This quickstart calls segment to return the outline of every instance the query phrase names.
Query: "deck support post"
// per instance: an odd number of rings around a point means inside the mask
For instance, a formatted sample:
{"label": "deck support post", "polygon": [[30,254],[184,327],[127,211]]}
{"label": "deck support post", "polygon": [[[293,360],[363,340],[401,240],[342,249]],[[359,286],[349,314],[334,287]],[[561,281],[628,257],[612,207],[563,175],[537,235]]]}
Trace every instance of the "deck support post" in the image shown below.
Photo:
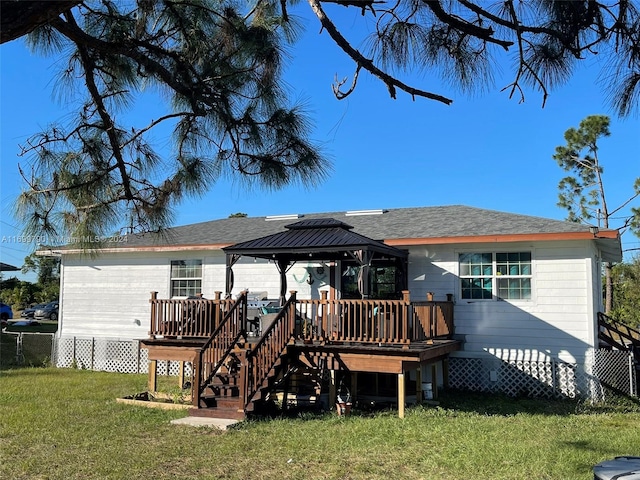
{"label": "deck support post", "polygon": [[157,360],[150,360],[148,370],[148,389],[151,393],[157,391]]}
{"label": "deck support post", "polygon": [[406,399],[405,382],[405,376],[404,372],[398,374],[398,414],[399,418],[405,418],[405,403]]}
{"label": "deck support post", "polygon": [[333,407],[336,403],[337,398],[336,397],[336,371],[332,369],[330,372],[329,396],[329,400],[330,408],[334,408]]}
{"label": "deck support post", "polygon": [[423,366],[419,365],[416,370],[416,403],[419,404],[419,405],[423,403],[422,382],[422,367]]}
{"label": "deck support post", "polygon": [[[290,375],[286,375],[288,371],[289,366],[288,361],[285,357],[285,362],[284,369],[285,375],[284,386],[282,404],[281,408],[284,413],[288,410],[288,398],[290,389],[291,377]],[[297,404],[297,397],[296,399],[296,406]]]}
{"label": "deck support post", "polygon": [[185,368],[185,361],[179,361],[178,383],[180,389],[184,388]]}
{"label": "deck support post", "polygon": [[352,372],[351,375],[351,395],[352,401],[355,405],[355,403],[357,396],[357,389],[358,385],[357,384],[358,376],[357,372]]}

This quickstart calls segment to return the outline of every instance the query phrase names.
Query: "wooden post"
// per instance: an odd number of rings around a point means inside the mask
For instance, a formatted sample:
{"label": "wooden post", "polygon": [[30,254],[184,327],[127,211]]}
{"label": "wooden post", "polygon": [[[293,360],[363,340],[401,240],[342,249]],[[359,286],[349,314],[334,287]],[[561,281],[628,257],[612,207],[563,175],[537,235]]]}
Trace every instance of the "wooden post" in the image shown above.
{"label": "wooden post", "polygon": [[434,296],[433,292],[427,292],[426,297],[427,295],[427,301],[433,301]]}
{"label": "wooden post", "polygon": [[149,293],[151,293],[151,297],[150,301],[151,305],[150,322],[150,329],[148,333],[150,336],[150,338],[156,338],[155,334],[157,330],[156,326],[157,318],[157,303],[156,303],[158,292],[153,291]]}
{"label": "wooden post", "polygon": [[244,413],[246,407],[251,400],[250,396],[252,392],[248,392],[249,379],[248,377],[250,373],[249,368],[249,362],[248,355],[249,351],[246,347],[241,349],[236,349],[235,351],[237,358],[240,363],[240,373],[239,396],[242,407],[237,412],[243,411]]}
{"label": "wooden post", "polygon": [[437,369],[437,363],[433,363],[431,367],[431,382],[432,386],[433,398],[435,401],[438,397],[438,391],[437,384],[438,386]]}
{"label": "wooden post", "polygon": [[422,404],[423,402],[422,383],[422,368],[420,364],[416,370],[416,403],[418,404]]}
{"label": "wooden post", "polygon": [[336,371],[332,369],[330,372],[329,396],[329,400],[330,408],[332,408],[336,403],[336,398],[337,394],[336,389]]}
{"label": "wooden post", "polygon": [[398,414],[399,418],[405,418],[405,403],[406,399],[405,384],[405,377],[404,372],[399,374],[398,375],[398,397],[397,401],[398,405]]}
{"label": "wooden post", "polygon": [[200,380],[202,376],[200,358],[202,357],[199,355],[195,355],[194,360],[192,366],[192,382],[191,389],[192,405],[198,408],[200,407]]}
{"label": "wooden post", "polygon": [[357,372],[352,372],[351,375],[351,384],[352,402],[355,404],[356,399],[357,395],[357,389],[358,387],[357,382],[358,376]]}
{"label": "wooden post", "polygon": [[[283,397],[282,404],[281,408],[283,412],[286,412],[288,408],[288,396],[291,386],[291,374],[285,377],[283,393]],[[285,364],[283,370],[283,371],[287,371],[288,367],[287,363],[288,363],[287,357],[285,355],[284,360]],[[296,398],[296,407],[297,405],[297,396]]]}
{"label": "wooden post", "polygon": [[404,290],[402,291],[403,301],[409,303],[410,301],[410,291],[408,290]]}
{"label": "wooden post", "polygon": [[185,361],[180,360],[182,361],[179,361],[178,384],[180,389],[182,389],[184,385],[185,369]]}
{"label": "wooden post", "polygon": [[319,293],[321,293],[321,302],[320,306],[321,310],[320,325],[320,332],[324,340],[330,337],[330,333],[328,321],[328,302],[327,297],[328,293],[325,289]]}
{"label": "wooden post", "polygon": [[150,360],[148,368],[148,389],[151,393],[157,391],[157,360]]}

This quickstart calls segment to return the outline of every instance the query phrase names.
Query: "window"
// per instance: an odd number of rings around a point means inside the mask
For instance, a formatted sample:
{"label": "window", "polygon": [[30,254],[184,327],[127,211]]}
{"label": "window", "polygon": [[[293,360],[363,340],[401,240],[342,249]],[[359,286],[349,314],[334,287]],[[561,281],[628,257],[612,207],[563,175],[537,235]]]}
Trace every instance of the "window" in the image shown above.
{"label": "window", "polygon": [[459,255],[459,273],[461,281],[461,299],[484,299],[531,300],[531,252],[508,252],[506,253],[463,253]]}
{"label": "window", "polygon": [[202,291],[202,260],[175,260],[171,262],[171,297],[183,297],[194,296]]}
{"label": "window", "polygon": [[[392,265],[384,265],[383,262],[376,262],[370,269],[369,299],[401,299],[401,274],[396,266]],[[361,267],[355,261],[342,261],[341,299],[361,299],[361,294],[358,287],[358,276]]]}

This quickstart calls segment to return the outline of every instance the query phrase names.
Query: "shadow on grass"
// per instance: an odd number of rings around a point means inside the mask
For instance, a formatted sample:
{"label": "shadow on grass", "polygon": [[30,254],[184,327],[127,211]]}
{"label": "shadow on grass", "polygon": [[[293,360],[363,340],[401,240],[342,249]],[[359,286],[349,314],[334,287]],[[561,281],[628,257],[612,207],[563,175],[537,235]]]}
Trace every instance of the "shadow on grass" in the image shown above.
{"label": "shadow on grass", "polygon": [[[513,397],[503,394],[478,392],[459,390],[440,390],[438,401],[434,406],[425,405],[421,406],[407,405],[408,413],[413,408],[422,409],[437,408],[453,412],[465,412],[488,416],[540,415],[561,416],[578,414],[627,413],[640,413],[640,399],[622,395],[608,390],[605,396],[606,402],[594,403],[581,399],[549,399],[522,397]],[[269,404],[254,415],[250,415],[251,420],[264,421],[280,418],[318,419],[327,416],[337,416],[336,410],[314,406],[291,406],[283,411],[278,404]],[[393,400],[386,402],[377,402],[355,401],[350,415],[354,417],[371,417],[383,414],[397,415],[397,406]]]}
{"label": "shadow on grass", "polygon": [[524,397],[512,397],[508,395],[457,390],[444,390],[439,397],[440,407],[447,409],[479,413],[483,415],[511,416],[517,414],[544,415],[569,415],[579,413],[619,413],[640,412],[640,399],[633,397],[622,395],[618,392],[606,390],[605,395],[606,401],[599,403],[595,403],[582,399],[547,399]]}

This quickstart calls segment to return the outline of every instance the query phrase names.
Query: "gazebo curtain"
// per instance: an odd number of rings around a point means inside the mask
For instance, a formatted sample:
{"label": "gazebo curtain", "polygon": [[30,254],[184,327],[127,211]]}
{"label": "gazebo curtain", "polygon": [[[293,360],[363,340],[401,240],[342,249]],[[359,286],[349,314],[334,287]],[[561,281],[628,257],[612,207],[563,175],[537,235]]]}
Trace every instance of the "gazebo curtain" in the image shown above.
{"label": "gazebo curtain", "polygon": [[361,267],[358,274],[358,289],[363,299],[367,299],[369,296],[369,291],[370,279],[369,281],[371,263],[374,253],[371,251],[362,249],[354,252],[354,255]]}
{"label": "gazebo curtain", "polygon": [[280,275],[280,291],[279,302],[282,307],[286,302],[286,295],[287,285],[286,274],[293,264],[291,261],[283,259],[278,259],[276,262],[276,266]]}
{"label": "gazebo curtain", "polygon": [[225,296],[228,297],[230,296],[233,289],[234,283],[234,276],[232,266],[241,258],[241,254],[226,254],[226,268],[225,291]]}

